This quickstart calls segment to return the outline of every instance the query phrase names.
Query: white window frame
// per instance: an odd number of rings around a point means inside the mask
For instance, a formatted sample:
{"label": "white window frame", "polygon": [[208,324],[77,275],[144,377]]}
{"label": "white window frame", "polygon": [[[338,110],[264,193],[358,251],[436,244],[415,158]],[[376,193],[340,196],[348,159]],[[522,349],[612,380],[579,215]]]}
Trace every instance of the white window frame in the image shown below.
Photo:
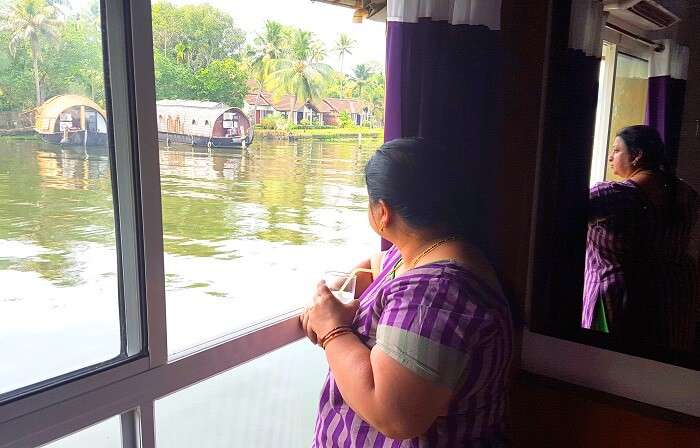
{"label": "white window frame", "polygon": [[111,89],[116,181],[125,306],[127,354],[135,356],[119,365],[21,397],[0,407],[0,448],[36,447],[63,437],[117,415],[121,415],[123,448],[155,448],[154,405],[156,400],[303,338],[298,319],[299,309],[203,344],[168,358],[160,178],[152,46],[151,5],[149,1],[127,0],[102,0]]}

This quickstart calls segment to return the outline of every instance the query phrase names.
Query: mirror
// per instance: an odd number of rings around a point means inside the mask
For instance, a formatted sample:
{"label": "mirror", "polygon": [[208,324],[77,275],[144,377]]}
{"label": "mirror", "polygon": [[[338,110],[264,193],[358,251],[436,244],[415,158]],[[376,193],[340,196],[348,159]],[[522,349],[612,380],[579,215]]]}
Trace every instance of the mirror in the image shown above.
{"label": "mirror", "polygon": [[539,207],[537,217],[531,329],[539,332],[696,369],[700,368],[700,290],[698,286],[700,247],[700,35],[700,1],[611,1],[575,0],[555,3],[543,143],[540,164]]}

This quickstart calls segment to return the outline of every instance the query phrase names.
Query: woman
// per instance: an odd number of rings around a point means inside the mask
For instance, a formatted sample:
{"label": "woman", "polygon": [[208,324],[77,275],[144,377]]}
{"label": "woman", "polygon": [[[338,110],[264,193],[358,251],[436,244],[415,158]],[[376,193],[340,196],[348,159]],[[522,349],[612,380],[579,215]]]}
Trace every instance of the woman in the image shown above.
{"label": "woman", "polygon": [[465,240],[458,213],[463,212],[454,200],[463,196],[454,168],[434,147],[420,139],[399,139],[384,144],[367,163],[365,173],[369,197],[369,221],[373,230],[392,244],[391,248],[359,265],[375,272],[364,284],[358,300],[346,306],[337,300],[323,283],[319,284],[312,304],[301,317],[303,327],[311,341],[323,345],[330,369],[321,395],[313,447],[486,447],[501,446],[506,395],[507,371],[511,356],[511,315],[493,270],[477,249]]}
{"label": "woman", "polygon": [[616,135],[609,161],[614,174],[625,179],[621,182],[601,182],[591,189],[582,321],[582,327],[610,333],[614,337],[645,344],[645,348],[668,347],[683,350],[692,350],[694,327],[693,311],[696,283],[696,270],[694,260],[689,254],[690,239],[697,218],[698,195],[691,187],[668,172],[664,164],[665,152],[663,143],[657,131],[649,126],[639,125],[625,128]]}

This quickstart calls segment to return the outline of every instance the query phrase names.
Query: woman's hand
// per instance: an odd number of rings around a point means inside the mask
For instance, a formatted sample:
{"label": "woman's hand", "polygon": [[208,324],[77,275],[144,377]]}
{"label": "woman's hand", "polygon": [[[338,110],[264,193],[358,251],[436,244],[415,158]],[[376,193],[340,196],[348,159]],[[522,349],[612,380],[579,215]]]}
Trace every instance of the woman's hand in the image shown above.
{"label": "woman's hand", "polygon": [[304,312],[300,317],[302,326],[309,339],[312,343],[317,344],[321,338],[334,328],[343,325],[351,325],[359,307],[359,300],[354,300],[348,304],[344,304],[337,299],[327,287],[324,281],[319,282],[311,305],[306,308]]}

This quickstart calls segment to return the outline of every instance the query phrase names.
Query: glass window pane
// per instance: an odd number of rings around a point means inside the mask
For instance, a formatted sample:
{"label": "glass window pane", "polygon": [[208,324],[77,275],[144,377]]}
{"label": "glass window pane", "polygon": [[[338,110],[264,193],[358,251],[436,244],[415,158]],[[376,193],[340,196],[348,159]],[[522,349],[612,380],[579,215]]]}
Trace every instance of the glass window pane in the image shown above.
{"label": "glass window pane", "polygon": [[213,448],[244,447],[302,447],[311,444],[320,390],[327,367],[322,350],[305,340],[287,346],[244,365],[156,401],[155,405],[156,431],[156,446],[162,448],[188,448],[194,446]]}
{"label": "glass window pane", "polygon": [[7,13],[0,17],[0,220],[0,358],[0,398],[4,393],[118,357],[122,351],[119,312],[116,237],[109,153],[107,147],[107,127],[99,1],[6,1]]}
{"label": "glass window pane", "polygon": [[[382,111],[384,96],[383,57],[384,24],[373,22],[354,24],[343,8],[300,0],[286,1],[266,0],[248,3],[155,2],[153,6],[154,55],[159,129],[169,351],[175,352],[297,308],[311,298],[316,283],[327,270],[349,270],[379,248],[379,240],[367,224],[367,200],[363,172],[365,162],[383,140]],[[316,95],[309,103],[293,94],[293,88],[279,83],[293,58],[307,67]],[[342,71],[339,58],[331,52],[341,32],[349,35],[352,55],[346,54]],[[289,46],[295,35],[300,45],[326,51],[296,51]],[[296,114],[285,112],[296,104]],[[214,49],[209,42],[222,42]]]}
{"label": "glass window pane", "polygon": [[[610,124],[610,136],[608,144],[608,150],[613,142],[618,131],[626,126],[644,124],[647,104],[648,84],[648,61],[618,52],[616,67]],[[607,163],[606,168],[606,180],[622,180],[613,174],[611,167]]]}
{"label": "glass window pane", "polygon": [[119,416],[115,416],[87,428],[55,441],[42,446],[42,448],[122,448],[121,435],[121,422]]}

